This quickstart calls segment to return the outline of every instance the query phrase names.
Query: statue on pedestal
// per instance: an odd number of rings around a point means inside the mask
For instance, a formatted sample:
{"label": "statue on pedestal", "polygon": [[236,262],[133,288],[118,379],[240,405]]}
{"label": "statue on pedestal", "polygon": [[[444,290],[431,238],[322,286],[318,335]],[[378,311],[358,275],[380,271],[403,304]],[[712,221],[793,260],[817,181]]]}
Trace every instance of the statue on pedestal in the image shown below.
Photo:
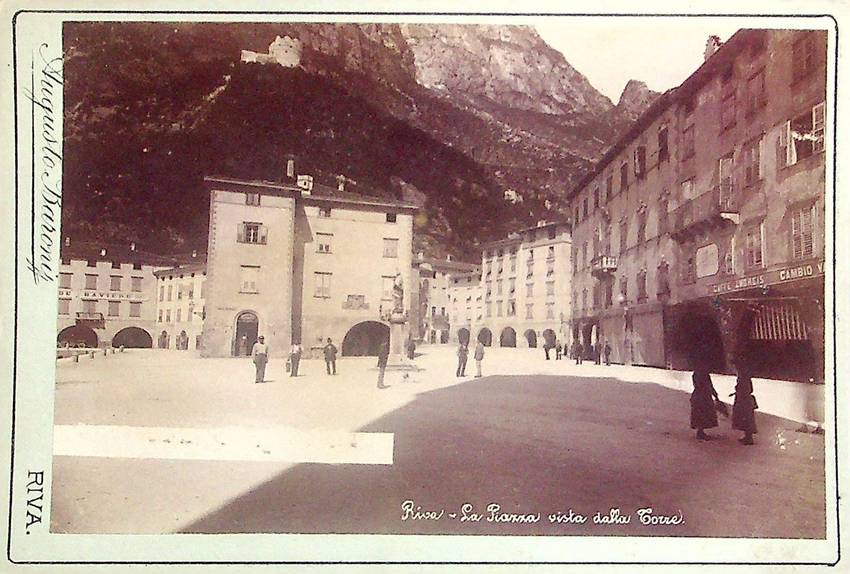
{"label": "statue on pedestal", "polygon": [[393,306],[392,313],[393,315],[400,314],[404,314],[404,308],[403,301],[404,293],[403,278],[400,270],[396,275],[394,280],[392,293],[393,299]]}

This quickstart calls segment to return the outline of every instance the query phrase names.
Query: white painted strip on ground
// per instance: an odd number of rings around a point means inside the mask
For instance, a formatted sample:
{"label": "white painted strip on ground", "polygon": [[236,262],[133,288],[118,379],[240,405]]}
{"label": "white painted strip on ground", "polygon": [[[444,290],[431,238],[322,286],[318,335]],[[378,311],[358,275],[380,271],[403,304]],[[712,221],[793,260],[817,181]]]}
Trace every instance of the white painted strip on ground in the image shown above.
{"label": "white painted strip on ground", "polygon": [[232,461],[264,461],[302,463],[348,464],[393,464],[394,435],[390,433],[364,433],[327,429],[297,429],[288,427],[254,428],[227,427],[223,428],[181,428],[69,425],[56,425],[54,429],[54,455],[145,459],[223,460]]}

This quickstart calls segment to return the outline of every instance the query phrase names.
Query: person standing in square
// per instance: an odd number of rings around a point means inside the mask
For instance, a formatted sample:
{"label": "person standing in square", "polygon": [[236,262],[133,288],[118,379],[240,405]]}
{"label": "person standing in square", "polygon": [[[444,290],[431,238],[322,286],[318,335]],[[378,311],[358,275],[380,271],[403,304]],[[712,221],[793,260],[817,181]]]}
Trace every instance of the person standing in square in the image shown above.
{"label": "person standing in square", "polygon": [[293,343],[291,350],[290,357],[291,368],[290,373],[290,377],[297,377],[299,368],[300,360],[302,353],[302,346],[298,343]]}
{"label": "person standing in square", "polygon": [[252,349],[251,353],[256,369],[255,383],[264,383],[264,378],[265,370],[268,360],[268,347],[264,342],[264,338],[261,334],[258,338]]}
{"label": "person standing in square", "polygon": [[388,341],[382,341],[378,353],[378,360],[377,364],[379,371],[377,386],[378,389],[384,389],[389,387],[384,384],[385,371],[388,363],[389,347]]}
{"label": "person standing in square", "polygon": [[458,365],[456,373],[456,377],[461,377],[465,376],[465,368],[467,363],[468,355],[468,349],[467,345],[462,342],[459,345],[457,352],[458,360]]}
{"label": "person standing in square", "polygon": [[476,373],[475,378],[482,378],[482,362],[484,357],[485,351],[483,343],[480,341],[478,341],[474,352],[474,359],[476,363]]}
{"label": "person standing in square", "polygon": [[332,338],[327,338],[327,344],[323,347],[323,352],[326,365],[327,374],[332,375],[336,375],[336,357],[338,350],[332,342]]}

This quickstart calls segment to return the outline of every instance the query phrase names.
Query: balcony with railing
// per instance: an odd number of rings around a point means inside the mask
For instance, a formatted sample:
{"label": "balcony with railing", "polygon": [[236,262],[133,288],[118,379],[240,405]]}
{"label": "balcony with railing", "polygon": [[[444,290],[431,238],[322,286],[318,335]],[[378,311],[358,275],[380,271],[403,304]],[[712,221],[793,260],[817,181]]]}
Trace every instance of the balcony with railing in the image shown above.
{"label": "balcony with railing", "polygon": [[591,272],[593,275],[598,277],[612,274],[616,272],[618,267],[618,257],[609,255],[601,255],[594,257],[591,261]]}
{"label": "balcony with railing", "polygon": [[676,209],[672,214],[672,223],[671,236],[677,241],[685,241],[701,233],[733,223],[738,223],[738,202],[734,188],[730,185],[720,185],[688,201]]}
{"label": "balcony with railing", "polygon": [[76,325],[83,325],[94,328],[103,328],[105,325],[104,315],[100,312],[76,312]]}

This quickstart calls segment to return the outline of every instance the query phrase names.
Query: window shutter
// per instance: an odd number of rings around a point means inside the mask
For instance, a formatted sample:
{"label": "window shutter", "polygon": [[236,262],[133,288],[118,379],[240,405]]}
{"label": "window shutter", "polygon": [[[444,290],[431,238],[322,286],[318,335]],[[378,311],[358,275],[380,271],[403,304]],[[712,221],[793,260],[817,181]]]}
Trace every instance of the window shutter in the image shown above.
{"label": "window shutter", "polygon": [[825,115],[825,103],[820,103],[813,107],[812,112],[812,132],[815,137],[815,140],[813,144],[813,151],[817,153],[824,150]]}
{"label": "window shutter", "polygon": [[245,225],[244,223],[240,223],[237,227],[237,241],[241,243],[245,243]]}
{"label": "window shutter", "polygon": [[265,245],[267,242],[267,227],[263,225],[259,227],[259,243]]}
{"label": "window shutter", "polygon": [[758,153],[758,157],[754,167],[756,171],[756,179],[760,180],[764,171],[762,164],[764,156],[764,137],[762,136],[759,140],[757,146]]}

